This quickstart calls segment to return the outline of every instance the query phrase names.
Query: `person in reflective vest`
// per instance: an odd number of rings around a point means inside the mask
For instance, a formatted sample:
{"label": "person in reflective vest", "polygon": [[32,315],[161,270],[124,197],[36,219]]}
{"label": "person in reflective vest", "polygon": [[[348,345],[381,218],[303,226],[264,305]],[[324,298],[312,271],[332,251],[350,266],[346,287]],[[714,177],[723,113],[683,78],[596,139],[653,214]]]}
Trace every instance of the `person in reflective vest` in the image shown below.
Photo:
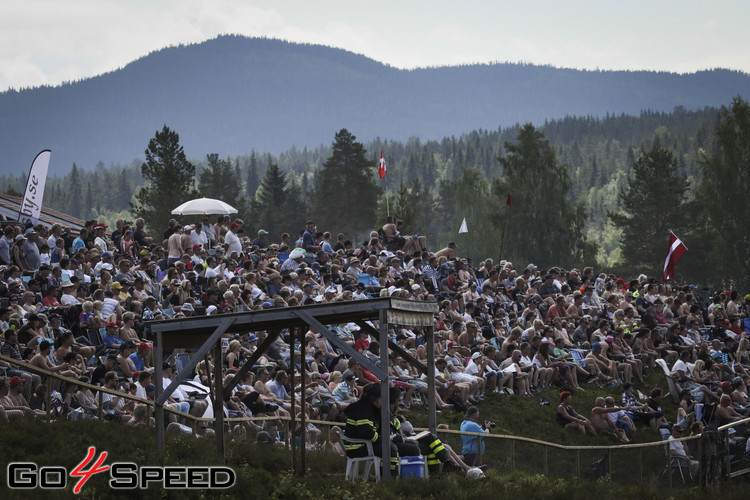
{"label": "person in reflective vest", "polygon": [[[382,456],[382,447],[381,443],[382,435],[380,417],[381,396],[379,383],[371,383],[366,386],[360,399],[346,407],[344,411],[346,418],[345,436],[357,439],[366,439],[372,442],[373,451],[376,456]],[[360,457],[367,456],[367,447],[361,443],[347,443],[344,448],[348,457]],[[398,469],[398,448],[391,442],[391,469],[394,474]]]}
{"label": "person in reflective vest", "polygon": [[412,425],[407,421],[402,422],[400,417],[396,413],[401,393],[400,389],[392,387],[389,394],[391,414],[391,441],[397,445],[400,456],[412,456],[421,455],[425,457],[431,474],[439,473],[442,462],[444,470],[459,470],[458,466],[450,460],[450,455],[437,435],[433,433],[421,432],[416,439],[408,439],[415,435]]}

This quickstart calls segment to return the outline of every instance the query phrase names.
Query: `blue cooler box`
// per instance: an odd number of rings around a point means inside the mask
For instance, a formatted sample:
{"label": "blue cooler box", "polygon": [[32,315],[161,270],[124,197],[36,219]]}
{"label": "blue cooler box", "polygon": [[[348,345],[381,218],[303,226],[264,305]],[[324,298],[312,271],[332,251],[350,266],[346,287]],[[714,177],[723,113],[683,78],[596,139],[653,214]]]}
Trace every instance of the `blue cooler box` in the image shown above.
{"label": "blue cooler box", "polygon": [[425,462],[423,457],[419,456],[413,456],[409,457],[400,457],[400,467],[401,478],[424,478]]}

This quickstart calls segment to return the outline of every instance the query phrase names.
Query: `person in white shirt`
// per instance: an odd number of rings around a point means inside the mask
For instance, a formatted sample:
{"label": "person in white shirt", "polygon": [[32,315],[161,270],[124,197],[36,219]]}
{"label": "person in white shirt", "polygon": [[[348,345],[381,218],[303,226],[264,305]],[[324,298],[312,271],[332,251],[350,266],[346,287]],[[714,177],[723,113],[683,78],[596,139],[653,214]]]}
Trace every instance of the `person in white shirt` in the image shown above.
{"label": "person in white shirt", "polygon": [[227,247],[226,254],[227,256],[231,256],[233,252],[236,253],[238,257],[242,252],[242,244],[236,233],[236,231],[242,226],[236,222],[230,223],[230,228],[224,237],[224,241]]}
{"label": "person in white shirt", "polygon": [[683,465],[687,464],[692,476],[697,476],[699,467],[699,462],[691,458],[686,451],[683,442],[676,440],[682,438],[683,428],[679,425],[674,425],[670,436],[667,440],[669,444],[669,451],[670,457],[676,458]]}
{"label": "person in white shirt", "polygon": [[94,246],[99,247],[102,253],[109,252],[109,249],[106,237],[105,235],[106,225],[102,223],[98,223],[94,228],[95,233]]}
{"label": "person in white shirt", "polygon": [[146,389],[151,383],[151,374],[146,371],[141,371],[138,375],[138,380],[135,385],[136,385],[136,392],[135,396],[143,399],[147,399]]}
{"label": "person in white shirt", "polygon": [[62,282],[61,286],[62,290],[62,294],[60,298],[60,304],[64,306],[77,305],[81,303],[74,295],[75,291],[75,287],[71,280],[67,279]]}
{"label": "person in white shirt", "polygon": [[191,246],[196,244],[206,248],[208,240],[206,233],[203,230],[201,223],[196,223],[193,230],[189,235],[191,243]]}

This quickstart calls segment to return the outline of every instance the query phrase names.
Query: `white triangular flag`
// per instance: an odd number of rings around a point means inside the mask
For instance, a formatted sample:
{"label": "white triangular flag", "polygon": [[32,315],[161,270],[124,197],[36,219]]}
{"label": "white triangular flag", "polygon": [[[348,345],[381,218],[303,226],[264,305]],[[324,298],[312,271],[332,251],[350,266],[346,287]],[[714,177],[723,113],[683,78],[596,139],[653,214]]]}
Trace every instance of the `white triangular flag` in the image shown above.
{"label": "white triangular flag", "polygon": [[468,229],[466,219],[464,218],[460,227],[458,231],[459,234],[464,233],[468,233]]}

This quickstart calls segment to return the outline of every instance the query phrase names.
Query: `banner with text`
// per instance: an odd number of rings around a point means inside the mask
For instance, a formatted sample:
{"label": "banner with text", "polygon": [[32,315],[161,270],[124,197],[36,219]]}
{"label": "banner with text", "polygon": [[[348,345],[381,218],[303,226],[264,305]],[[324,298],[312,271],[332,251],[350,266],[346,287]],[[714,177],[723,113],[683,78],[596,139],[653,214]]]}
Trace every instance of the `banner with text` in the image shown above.
{"label": "banner with text", "polygon": [[31,166],[22,203],[19,209],[19,221],[24,224],[29,222],[36,224],[41,213],[43,197],[50,158],[51,150],[43,150],[35,158]]}

